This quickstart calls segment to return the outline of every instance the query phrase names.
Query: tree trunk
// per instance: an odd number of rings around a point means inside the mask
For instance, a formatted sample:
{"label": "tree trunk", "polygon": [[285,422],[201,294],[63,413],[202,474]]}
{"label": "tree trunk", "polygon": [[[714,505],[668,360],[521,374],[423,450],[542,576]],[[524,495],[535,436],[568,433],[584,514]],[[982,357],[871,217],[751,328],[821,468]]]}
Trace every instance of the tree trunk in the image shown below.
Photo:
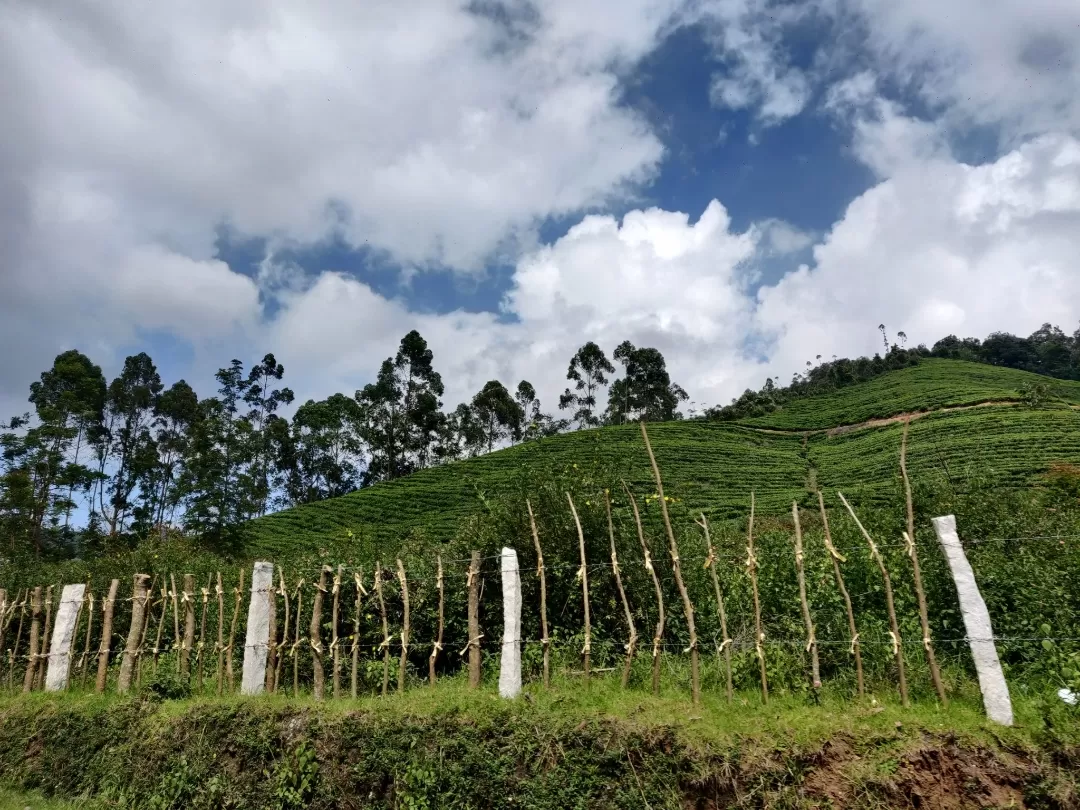
{"label": "tree trunk", "polygon": [[473,689],[479,688],[481,680],[481,655],[480,644],[481,634],[479,622],[479,578],[481,557],[479,550],[472,550],[468,577],[468,614],[469,648],[469,686]]}
{"label": "tree trunk", "polygon": [[138,651],[146,615],[146,605],[147,583],[150,578],[147,574],[134,574],[133,581],[132,614],[124,652],[118,678],[117,691],[121,694],[125,694],[130,690],[137,661]]}
{"label": "tree trunk", "polygon": [[316,700],[322,700],[324,696],[325,678],[323,663],[323,650],[321,640],[321,614],[324,595],[327,589],[327,573],[332,570],[327,566],[323,566],[315,594],[313,605],[313,613],[309,628],[310,641],[313,655],[313,692]]}
{"label": "tree trunk", "polygon": [[39,664],[40,645],[40,631],[43,590],[42,586],[36,586],[32,592],[30,605],[31,609],[31,619],[28,661],[24,675],[23,692],[28,694],[34,686],[37,668]]}
{"label": "tree trunk", "polygon": [[101,639],[99,647],[97,676],[95,691],[99,694],[104,692],[107,680],[110,646],[111,642],[114,605],[119,584],[119,579],[113,579],[110,583],[108,594],[103,604],[103,622]]}

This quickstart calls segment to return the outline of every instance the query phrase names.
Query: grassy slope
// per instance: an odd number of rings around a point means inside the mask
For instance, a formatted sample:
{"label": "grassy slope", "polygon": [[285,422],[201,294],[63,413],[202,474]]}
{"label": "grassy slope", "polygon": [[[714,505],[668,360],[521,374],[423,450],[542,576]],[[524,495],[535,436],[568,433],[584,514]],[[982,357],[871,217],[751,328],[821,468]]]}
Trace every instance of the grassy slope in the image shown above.
{"label": "grassy slope", "polygon": [[815,807],[1000,806],[1076,806],[1077,724],[1063,706],[1018,698],[1016,728],[988,728],[975,693],[958,694],[947,712],[925,702],[906,710],[826,692],[819,707],[802,697],[777,695],[765,710],[755,693],[738,694],[732,707],[717,695],[707,695],[701,707],[692,711],[683,690],[657,699],[640,690],[623,691],[611,677],[597,679],[589,690],[559,678],[549,693],[532,686],[529,701],[499,701],[491,684],[474,693],[459,678],[400,696],[324,703],[268,698],[230,698],[147,704],[114,696],[38,694],[0,700],[0,784],[65,796],[112,796],[108,806],[273,807],[278,778],[291,775],[291,754],[300,739],[313,745],[319,764],[302,805],[316,807],[629,807],[679,808],[688,806]]}
{"label": "grassy slope", "polygon": [[[759,429],[765,422],[774,427],[830,427],[903,412],[988,401],[1014,400],[1025,381],[1040,380],[1050,384],[1053,394],[1071,402],[1080,402],[1080,383],[1067,383],[1017,371],[955,361],[933,360],[830,395],[806,400],[775,414],[747,421],[754,426],[696,421],[654,424],[649,429],[668,492],[716,519],[743,514],[753,488],[762,512],[779,512],[805,492],[811,466],[823,487],[866,488],[871,495],[892,488],[900,428],[894,425],[837,436],[813,435],[805,443],[801,434],[770,433]],[[451,537],[462,519],[480,511],[477,490],[491,496],[506,488],[516,474],[535,472],[539,478],[546,467],[606,464],[642,492],[653,491],[647,458],[636,425],[566,434],[417,474],[338,498],[277,513],[250,523],[246,540],[248,551],[270,557],[298,547],[313,548],[352,529],[360,538],[362,554],[386,542],[397,543],[413,529],[425,529],[432,537]],[[1008,484],[1027,484],[1052,462],[1080,457],[1080,415],[1058,405],[1038,412],[1022,407],[995,407],[934,415],[912,422],[912,470],[962,476],[978,469]]]}

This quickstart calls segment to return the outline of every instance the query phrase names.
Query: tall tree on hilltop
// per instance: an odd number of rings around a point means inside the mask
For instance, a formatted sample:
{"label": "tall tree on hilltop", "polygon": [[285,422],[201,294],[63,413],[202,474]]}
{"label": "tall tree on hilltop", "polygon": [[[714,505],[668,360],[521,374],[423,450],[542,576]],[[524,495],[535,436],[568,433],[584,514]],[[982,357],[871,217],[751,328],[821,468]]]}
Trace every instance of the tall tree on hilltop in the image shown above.
{"label": "tall tree on hilltop", "polygon": [[535,390],[531,383],[523,379],[519,384],[514,395],[515,400],[522,409],[524,416],[522,428],[515,440],[531,441],[544,437],[557,434],[566,428],[566,420],[555,420],[551,415],[543,412],[540,401],[536,396]]}
{"label": "tall tree on hilltop", "polygon": [[485,384],[482,390],[473,397],[471,407],[483,429],[487,452],[491,452],[502,439],[519,435],[524,418],[524,411],[501,382],[493,380]]}
{"label": "tall tree on hilltop", "polygon": [[159,373],[150,357],[145,352],[126,358],[122,371],[109,385],[106,395],[105,418],[94,439],[101,481],[97,488],[98,508],[108,527],[108,536],[113,537],[123,531],[132,506],[131,497],[137,486],[156,459],[156,450],[150,429],[157,398],[163,388]]}
{"label": "tall tree on hilltop", "polygon": [[599,425],[601,421],[595,412],[597,404],[597,394],[601,387],[607,385],[608,380],[605,374],[613,373],[615,369],[602,350],[596,343],[590,341],[580,348],[571,359],[566,377],[575,383],[573,392],[568,387],[560,397],[559,406],[561,410],[573,408],[572,418],[582,428]]}
{"label": "tall tree on hilltop", "polygon": [[358,431],[361,416],[359,403],[343,394],[335,394],[323,401],[308,401],[296,410],[289,430],[285,430],[275,422],[275,446],[284,506],[306,503],[346,494],[356,489],[360,482],[360,469],[363,444]]}
{"label": "tall tree on hilltop", "polygon": [[364,438],[371,450],[371,458],[365,478],[366,483],[397,478],[413,470],[430,465],[434,458],[434,448],[439,439],[442,420],[440,409],[444,386],[440,375],[433,368],[433,354],[420,334],[414,329],[403,337],[395,356],[384,361],[374,382],[357,392],[356,398],[363,411]]}
{"label": "tall tree on hilltop", "polygon": [[665,421],[682,418],[677,409],[680,402],[685,401],[688,397],[685,391],[678,385],[671,382],[663,355],[656,348],[637,348],[627,340],[615,349],[614,356],[624,367],[624,376],[613,383],[610,389],[607,413],[609,423],[616,424],[641,420],[650,421]]}
{"label": "tall tree on hilltop", "polygon": [[272,353],[267,353],[259,364],[250,369],[243,398],[250,407],[247,417],[255,443],[251,476],[253,488],[252,499],[258,515],[265,514],[270,492],[270,468],[271,446],[269,423],[278,418],[275,412],[282,405],[289,405],[294,399],[294,393],[288,387],[271,389],[272,381],[283,379],[284,367],[278,363]]}
{"label": "tall tree on hilltop", "polygon": [[140,483],[142,506],[140,510],[140,528],[149,529],[156,525],[163,531],[167,522],[171,521],[180,502],[180,493],[177,483],[182,476],[182,467],[189,455],[195,423],[199,416],[199,401],[196,393],[186,381],[181,379],[157,397],[154,412],[155,444],[158,456],[157,463],[149,467],[144,481]]}

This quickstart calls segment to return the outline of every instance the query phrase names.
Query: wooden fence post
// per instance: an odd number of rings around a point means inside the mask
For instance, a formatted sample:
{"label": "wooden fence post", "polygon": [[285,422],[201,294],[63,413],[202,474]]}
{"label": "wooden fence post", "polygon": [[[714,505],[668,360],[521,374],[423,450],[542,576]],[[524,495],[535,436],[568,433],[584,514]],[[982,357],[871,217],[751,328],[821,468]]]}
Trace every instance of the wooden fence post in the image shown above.
{"label": "wooden fence post", "polygon": [[182,602],[184,610],[184,629],[183,642],[181,647],[180,670],[181,677],[186,679],[190,678],[191,670],[191,653],[194,647],[195,633],[195,613],[193,600],[195,585],[194,574],[184,574],[183,581]]}
{"label": "wooden fence post", "polygon": [[567,492],[567,497],[576,527],[579,540],[580,566],[577,576],[582,582],[584,609],[584,637],[583,656],[585,685],[589,686],[590,676],[591,642],[591,630],[588,575],[584,536],[578,515],[571,494]]}
{"label": "wooden fence post", "polygon": [[763,703],[768,704],[768,684],[764,648],[765,634],[763,630],[760,601],[757,578],[758,563],[755,555],[754,540],[755,494],[751,491],[751,506],[748,527],[747,552],[746,568],[751,581],[755,621],[755,651],[759,664]]}
{"label": "wooden fence post", "polygon": [[471,559],[468,574],[468,624],[469,640],[468,644],[469,658],[469,686],[474,689],[479,688],[481,679],[481,659],[480,640],[482,636],[479,624],[479,591],[480,551],[474,550],[471,554]]}
{"label": "wooden fence post", "polygon": [[605,502],[611,551],[612,568],[627,622],[629,635],[626,647],[626,654],[621,683],[623,690],[628,687],[632,664],[636,650],[638,636],[631,609],[623,585],[617,556],[611,510],[611,503],[609,491],[605,490]]}
{"label": "wooden fence post", "polygon": [[136,573],[133,578],[132,615],[118,678],[117,687],[118,693],[124,694],[129,691],[132,683],[138,652],[139,644],[142,634],[145,620],[147,584],[150,578],[148,574]]}
{"label": "wooden fence post", "polygon": [[205,639],[206,623],[210,591],[210,587],[212,583],[212,575],[208,575],[207,586],[200,589],[202,602],[196,651],[196,678],[198,689],[201,694],[204,685],[203,681],[204,669],[203,653],[205,645]]}
{"label": "wooden fence post", "polygon": [[694,619],[694,608],[682,577],[678,547],[672,527],[663,490],[661,475],[650,443],[644,420],[641,420],[640,427],[653,471],[664,524],[669,540],[674,576],[682,598],[687,622],[690,643],[692,686],[692,701],[695,706],[700,703],[700,682],[697,634]]}
{"label": "wooden fence post", "polygon": [[48,661],[48,653],[50,645],[52,626],[53,585],[49,585],[46,589],[45,604],[45,617],[40,647],[39,662],[36,668],[34,689],[43,689]]}
{"label": "wooden fence post", "polygon": [[443,646],[444,622],[444,600],[445,596],[444,583],[444,575],[441,554],[437,554],[437,587],[439,600],[438,605],[438,618],[437,635],[429,659],[429,683],[433,688],[436,683],[436,669],[437,657]]}
{"label": "wooden fence post", "polygon": [[537,556],[537,574],[539,578],[540,595],[541,640],[543,660],[543,685],[545,689],[550,687],[550,640],[548,628],[546,597],[546,575],[541,546],[535,519],[530,502],[527,498],[526,502],[532,536]]}
{"label": "wooden fence post", "polygon": [[135,669],[135,681],[136,687],[141,686],[141,677],[144,667],[145,649],[147,634],[153,618],[152,602],[154,589],[157,582],[157,574],[155,574],[144,596],[144,619],[136,654]]}
{"label": "wooden fence post", "polygon": [[397,558],[397,571],[401,589],[403,602],[403,626],[401,634],[401,651],[398,676],[398,693],[404,692],[405,687],[408,647],[410,632],[410,606],[408,586],[405,569],[401,559]]}
{"label": "wooden fence post", "polygon": [[290,602],[282,570],[279,565],[278,570],[279,587],[276,593],[282,597],[284,604],[284,618],[280,644],[276,644],[276,628],[275,632],[274,677],[273,692],[280,688],[284,692],[284,687],[281,686],[281,675],[284,652],[288,645],[288,637],[290,621]]}
{"label": "wooden fence post", "polygon": [[632,508],[639,540],[644,555],[644,565],[651,575],[658,606],[658,620],[654,630],[652,653],[652,690],[654,695],[658,696],[660,692],[660,658],[662,650],[662,640],[665,623],[665,610],[662,589],[651,558],[650,549],[646,541],[636,500],[625,481],[620,481]]}
{"label": "wooden fence post", "polygon": [[340,698],[340,662],[339,639],[340,595],[343,567],[339,565],[333,577],[332,588],[332,613],[331,642],[330,646],[332,653],[332,692],[335,699]]}
{"label": "wooden fence post", "polygon": [[730,704],[733,698],[733,683],[731,663],[731,649],[732,641],[729,636],[726,618],[726,612],[717,572],[717,559],[712,541],[708,521],[702,512],[698,523],[702,528],[704,533],[707,547],[707,557],[703,567],[709,570],[716,598],[721,629],[722,637],[721,647],[725,657],[726,685],[726,700]]}
{"label": "wooden fence post", "polygon": [[264,679],[264,691],[269,694],[274,693],[276,686],[276,661],[278,653],[277,642],[276,603],[277,590],[274,584],[272,571],[266,589],[267,613],[267,632],[266,665]]}
{"label": "wooden fence post", "polygon": [[24,675],[23,688],[24,693],[30,692],[34,684],[39,658],[40,629],[42,602],[42,596],[43,590],[42,586],[35,586],[32,592],[30,604],[31,608],[31,619],[28,660]]}
{"label": "wooden fence post", "polygon": [[99,694],[103,693],[105,689],[107,678],[114,608],[119,583],[119,579],[112,579],[110,585],[107,596],[103,604],[103,622],[101,639],[99,647],[97,676],[95,690]]}
{"label": "wooden fence post", "polygon": [[22,630],[24,623],[29,589],[24,591],[19,607],[20,613],[20,618],[15,637],[15,642],[13,650],[9,651],[8,656],[9,667],[8,670],[8,688],[10,692],[14,687],[14,663],[18,655],[21,638]]}
{"label": "wooden fence post", "polygon": [[915,540],[914,516],[912,492],[907,470],[906,459],[907,441],[910,418],[906,418],[904,422],[900,458],[900,466],[905,492],[907,531],[904,536],[907,553],[912,564],[914,583],[916,591],[921,627],[923,634],[923,645],[933,684],[943,707],[948,708],[948,700],[937,662],[931,638],[926,597],[922,582],[920,565]]}
{"label": "wooden fence post", "polygon": [[382,583],[383,575],[380,561],[376,561],[374,574],[375,580],[375,587],[382,625],[383,637],[380,647],[383,653],[383,673],[381,695],[386,697],[389,686],[389,672],[390,638],[385,603],[382,591]]}
{"label": "wooden fence post", "polygon": [[314,597],[312,617],[309,628],[310,643],[312,648],[313,668],[313,692],[316,700],[322,700],[324,696],[325,684],[325,677],[323,663],[323,649],[321,641],[321,615],[324,597],[327,590],[327,573],[333,570],[324,565],[321,570]]}
{"label": "wooden fence post", "polygon": [[807,633],[807,650],[811,657],[811,682],[816,697],[821,686],[818,646],[816,638],[814,625],[810,611],[807,597],[804,566],[804,554],[800,518],[797,503],[793,502],[792,511],[795,533],[795,557],[801,609]]}
{"label": "wooden fence post", "polygon": [[85,636],[84,650],[80,659],[79,668],[79,673],[80,683],[84,684],[87,673],[87,666],[90,656],[94,609],[95,598],[88,581],[86,592],[86,600],[88,603],[88,618]]}
{"label": "wooden fence post", "polygon": [[172,644],[172,652],[176,653],[175,664],[178,675],[180,671],[180,653],[182,645],[182,637],[180,633],[179,615],[180,607],[178,599],[179,592],[177,588],[174,574],[170,574],[170,599],[172,607],[173,623],[173,628],[174,632]]}
{"label": "wooden fence post", "polygon": [[877,564],[883,579],[886,603],[890,625],[890,636],[892,641],[894,657],[897,665],[899,688],[902,704],[906,708],[910,705],[908,695],[903,657],[902,643],[896,615],[890,577],[881,555],[872,538],[860,522],[855,512],[841,492],[837,494],[868,543],[872,558]]}
{"label": "wooden fence post", "polygon": [[293,661],[293,696],[296,697],[299,693],[299,657],[298,653],[301,640],[302,589],[305,580],[301,578],[296,585],[297,605],[295,624],[294,642],[290,651]]}
{"label": "wooden fence post", "polygon": [[855,661],[857,681],[857,692],[859,697],[863,697],[865,693],[863,670],[859,640],[852,604],[839,564],[847,559],[837,551],[832,542],[827,514],[822,493],[818,490],[819,505],[824,531],[824,542],[831,559],[835,580],[844,601],[849,628],[851,643],[850,651]]}
{"label": "wooden fence post", "polygon": [[224,595],[221,576],[220,572],[216,572],[215,592],[217,597],[218,613],[217,642],[216,691],[219,696],[223,693],[224,677],[224,658],[225,654],[224,633]]}
{"label": "wooden fence post", "polygon": [[234,660],[235,640],[244,582],[244,569],[240,567],[239,572],[238,584],[234,589],[234,610],[231,621],[227,651],[226,666],[227,678],[230,692],[235,692],[234,669]]}
{"label": "wooden fence post", "polygon": [[367,594],[362,584],[362,570],[354,573],[354,579],[356,594],[351,655],[351,698],[356,699],[358,695],[358,676],[360,625],[362,606],[362,597]]}

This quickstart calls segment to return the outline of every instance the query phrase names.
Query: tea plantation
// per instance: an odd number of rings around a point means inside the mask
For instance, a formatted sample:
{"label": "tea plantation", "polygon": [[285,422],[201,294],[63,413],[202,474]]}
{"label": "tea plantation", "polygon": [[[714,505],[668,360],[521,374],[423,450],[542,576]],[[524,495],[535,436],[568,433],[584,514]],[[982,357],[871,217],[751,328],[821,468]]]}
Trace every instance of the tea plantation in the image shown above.
{"label": "tea plantation", "polygon": [[[680,498],[689,509],[720,519],[745,515],[753,489],[760,514],[782,514],[816,482],[823,487],[847,489],[872,498],[894,492],[901,426],[897,424],[859,429],[839,435],[800,432],[853,424],[878,417],[983,403],[1006,403],[926,415],[911,423],[910,465],[914,478],[946,477],[954,484],[974,476],[1007,486],[1031,485],[1055,462],[1080,461],[1080,414],[1070,406],[1080,402],[1080,385],[1013,370],[957,361],[931,360],[828,395],[805,399],[773,414],[736,423],[685,421],[649,425],[649,430],[668,494]],[[450,539],[464,519],[483,510],[483,499],[518,492],[523,500],[534,482],[570,471],[601,476],[604,486],[622,477],[640,494],[655,490],[638,426],[617,426],[565,434],[422,472],[334,499],[273,514],[250,523],[244,534],[244,552],[273,558],[300,550],[313,550],[353,533],[351,544],[361,557],[373,556],[384,544],[396,545],[416,530],[431,540]],[[1041,406],[1032,408],[1023,398],[1034,383],[1046,387]]]}

